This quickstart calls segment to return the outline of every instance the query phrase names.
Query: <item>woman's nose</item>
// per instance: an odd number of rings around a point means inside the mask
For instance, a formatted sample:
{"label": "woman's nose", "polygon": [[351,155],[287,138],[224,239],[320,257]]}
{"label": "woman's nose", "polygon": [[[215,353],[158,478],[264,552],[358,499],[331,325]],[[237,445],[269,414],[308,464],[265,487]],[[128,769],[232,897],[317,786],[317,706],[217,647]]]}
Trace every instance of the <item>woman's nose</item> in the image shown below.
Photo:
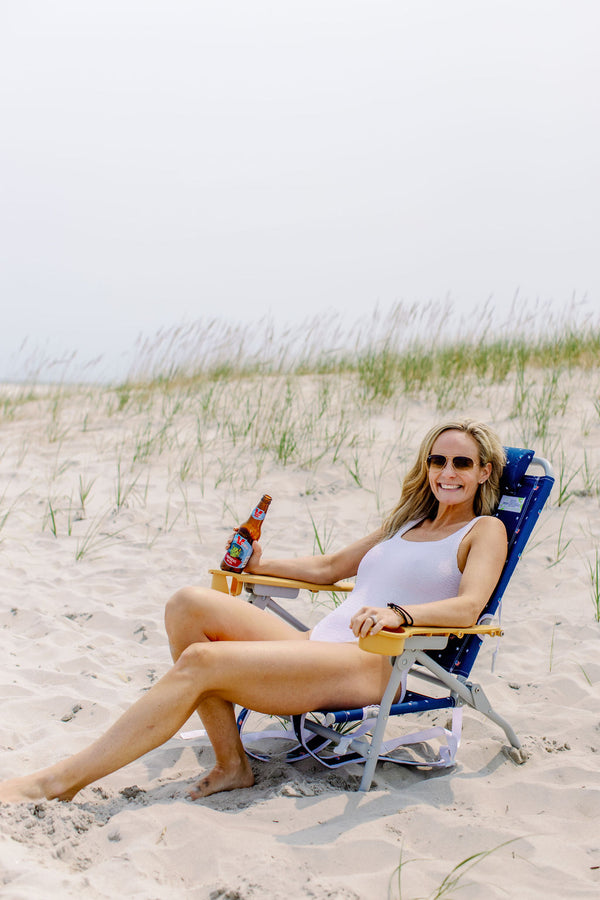
{"label": "woman's nose", "polygon": [[442,470],[442,472],[446,472],[446,470],[449,470],[449,474],[455,474],[456,470],[454,466],[453,461],[451,458],[447,458],[446,462]]}

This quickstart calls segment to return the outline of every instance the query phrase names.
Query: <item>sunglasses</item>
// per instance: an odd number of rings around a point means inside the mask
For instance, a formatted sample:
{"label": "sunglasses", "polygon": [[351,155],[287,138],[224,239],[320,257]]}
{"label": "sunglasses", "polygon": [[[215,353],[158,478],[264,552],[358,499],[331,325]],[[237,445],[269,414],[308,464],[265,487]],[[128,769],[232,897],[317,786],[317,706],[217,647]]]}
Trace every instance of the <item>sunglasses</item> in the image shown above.
{"label": "sunglasses", "polygon": [[457,456],[450,458],[440,454],[432,454],[427,457],[427,464],[429,468],[438,469],[442,469],[446,467],[449,460],[455,470],[466,470],[472,468],[474,465],[474,460],[465,456]]}

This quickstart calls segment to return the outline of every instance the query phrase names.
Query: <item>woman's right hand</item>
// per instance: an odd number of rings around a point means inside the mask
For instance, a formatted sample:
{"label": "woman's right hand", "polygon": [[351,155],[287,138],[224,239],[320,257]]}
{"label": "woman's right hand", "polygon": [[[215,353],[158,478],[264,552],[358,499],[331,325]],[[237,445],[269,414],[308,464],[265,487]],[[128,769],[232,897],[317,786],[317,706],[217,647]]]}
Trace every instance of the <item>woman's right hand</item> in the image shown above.
{"label": "woman's right hand", "polygon": [[[254,541],[252,545],[252,554],[244,569],[249,574],[261,574],[252,567],[259,564],[262,556],[262,549],[260,545],[257,541]],[[228,550],[237,532],[237,529],[232,531],[225,544],[225,551]]]}
{"label": "woman's right hand", "polygon": [[253,552],[244,570],[249,574],[261,574],[257,569],[260,568],[260,563],[262,555],[262,549],[258,541],[254,541],[252,545]]}

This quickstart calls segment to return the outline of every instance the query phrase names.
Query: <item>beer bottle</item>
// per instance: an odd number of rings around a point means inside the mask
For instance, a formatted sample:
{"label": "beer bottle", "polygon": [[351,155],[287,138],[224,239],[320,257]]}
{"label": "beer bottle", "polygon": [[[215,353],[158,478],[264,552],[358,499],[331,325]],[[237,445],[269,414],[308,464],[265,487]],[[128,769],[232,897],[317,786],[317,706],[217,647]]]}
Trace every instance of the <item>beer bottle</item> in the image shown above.
{"label": "beer bottle", "polygon": [[260,538],[262,523],[272,499],[269,495],[265,494],[244,524],[236,531],[221,563],[220,568],[225,571],[236,573],[241,573],[247,565],[252,553],[252,542]]}

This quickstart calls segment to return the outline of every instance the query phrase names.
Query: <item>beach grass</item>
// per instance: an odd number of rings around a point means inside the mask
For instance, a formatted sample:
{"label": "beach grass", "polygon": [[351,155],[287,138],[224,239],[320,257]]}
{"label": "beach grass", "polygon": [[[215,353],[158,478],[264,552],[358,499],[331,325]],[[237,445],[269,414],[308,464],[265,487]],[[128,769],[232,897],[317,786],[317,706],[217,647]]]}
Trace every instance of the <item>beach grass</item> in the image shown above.
{"label": "beach grass", "polygon": [[[508,845],[516,842],[519,838],[512,838],[489,849],[472,854],[457,863],[432,891],[425,897],[413,897],[409,900],[450,900],[451,893],[467,886],[468,882],[462,882],[472,869],[481,863],[488,857]],[[402,885],[402,877],[403,869],[411,863],[417,862],[422,865],[426,860],[403,860],[403,850],[401,850],[399,864],[392,874],[388,891],[388,900],[403,900]]]}
{"label": "beach grass", "polygon": [[[566,401],[560,389],[560,373],[574,369],[596,369],[600,355],[600,323],[588,315],[583,316],[574,304],[560,318],[541,309],[509,310],[505,323],[496,325],[492,313],[483,311],[475,323],[456,319],[443,306],[432,304],[420,308],[398,304],[384,317],[376,310],[371,316],[345,328],[342,317],[326,316],[302,324],[294,329],[276,330],[272,322],[264,319],[253,326],[226,326],[216,318],[161,331],[139,344],[129,376],[119,390],[120,402],[126,404],[131,391],[180,389],[203,382],[223,383],[259,375],[355,375],[359,390],[357,396],[365,402],[390,400],[398,391],[411,394],[438,389],[443,382],[460,388],[466,382],[503,383],[511,374],[517,377],[515,404],[517,410],[528,403],[531,370],[548,370],[550,374],[539,416],[543,421],[547,406],[553,409]],[[600,397],[595,397],[596,413],[600,418]]]}
{"label": "beach grass", "polygon": [[600,622],[600,552],[596,547],[593,559],[589,561],[589,571],[591,592],[594,609],[594,613],[596,621]]}
{"label": "beach grass", "polygon": [[[558,318],[522,308],[498,327],[484,308],[476,323],[453,320],[450,310],[433,304],[420,309],[399,304],[385,317],[380,311],[351,327],[333,315],[309,321],[302,329],[278,329],[265,319],[250,327],[228,327],[216,319],[170,329],[139,342],[129,375],[115,384],[71,382],[65,364],[58,382],[41,381],[42,364],[37,365],[28,382],[0,387],[0,426],[3,430],[3,461],[14,474],[30,466],[42,482],[39,527],[58,541],[70,541],[77,562],[94,557],[115,540],[127,540],[136,527],[149,547],[175,527],[197,525],[198,504],[216,494],[228,527],[247,514],[247,493],[261,490],[274,468],[304,473],[306,498],[325,484],[363,496],[372,523],[380,521],[392,504],[421,434],[416,432],[412,411],[427,406],[440,418],[470,415],[491,422],[507,444],[529,447],[552,460],[557,476],[551,504],[565,508],[549,563],[553,567],[579,552],[569,505],[586,501],[597,506],[600,488],[600,322],[575,308]],[[0,527],[5,538],[8,519],[18,514],[20,501],[9,480],[0,501]],[[321,553],[342,536],[310,515],[315,548]],[[152,473],[154,465],[168,466],[168,489],[157,498]],[[32,422],[30,443],[10,444],[11,431],[24,421]],[[565,432],[566,411],[578,424],[577,434]],[[382,434],[383,419],[394,421],[394,434]]]}

